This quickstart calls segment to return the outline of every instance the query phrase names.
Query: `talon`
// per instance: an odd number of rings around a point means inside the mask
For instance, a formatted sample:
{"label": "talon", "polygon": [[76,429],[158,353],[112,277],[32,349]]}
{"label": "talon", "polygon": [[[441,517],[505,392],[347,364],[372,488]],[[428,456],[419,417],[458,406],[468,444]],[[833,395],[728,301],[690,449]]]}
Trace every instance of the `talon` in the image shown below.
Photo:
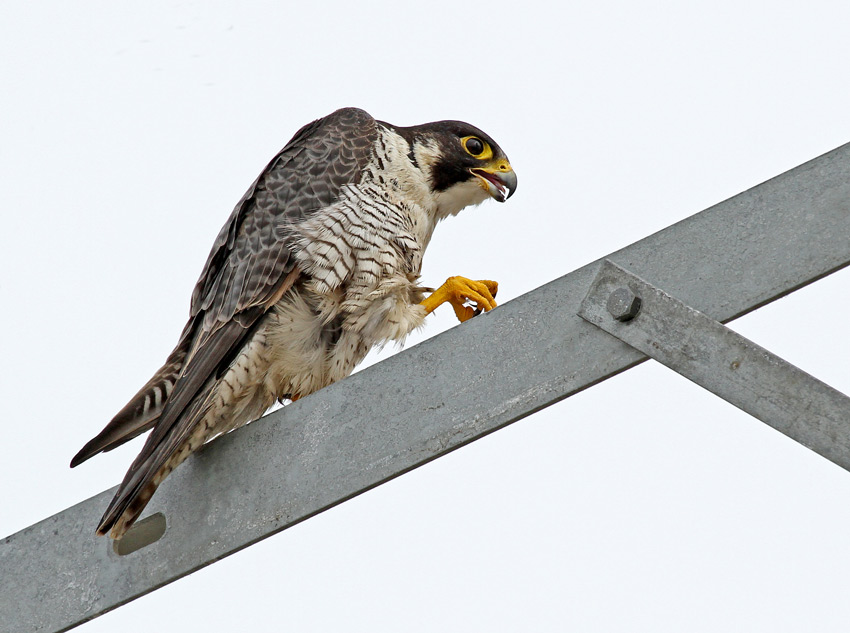
{"label": "talon", "polygon": [[[481,310],[488,311],[497,306],[494,298],[498,289],[497,282],[489,280],[474,281],[460,276],[455,276],[450,278],[427,298],[421,302],[427,313],[432,313],[439,305],[450,302],[459,321],[463,322],[480,313]],[[467,301],[475,304],[475,309],[467,305]]]}
{"label": "talon", "polygon": [[[493,298],[495,299],[498,289],[498,283],[494,281],[486,280],[480,280],[487,285]],[[477,306],[474,311],[472,316],[477,316],[482,313],[483,309]]]}

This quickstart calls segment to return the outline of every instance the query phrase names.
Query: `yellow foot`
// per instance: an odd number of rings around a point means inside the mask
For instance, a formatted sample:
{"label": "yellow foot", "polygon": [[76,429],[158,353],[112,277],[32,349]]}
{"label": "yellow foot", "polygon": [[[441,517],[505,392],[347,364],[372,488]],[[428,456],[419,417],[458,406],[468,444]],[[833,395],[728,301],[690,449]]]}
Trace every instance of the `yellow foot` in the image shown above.
{"label": "yellow foot", "polygon": [[[427,313],[431,313],[440,305],[447,302],[451,304],[459,321],[464,322],[482,311],[488,311],[496,306],[495,297],[499,286],[496,281],[484,280],[475,281],[459,276],[452,276],[420,304],[425,307]],[[476,304],[476,309],[466,305],[467,301]]]}

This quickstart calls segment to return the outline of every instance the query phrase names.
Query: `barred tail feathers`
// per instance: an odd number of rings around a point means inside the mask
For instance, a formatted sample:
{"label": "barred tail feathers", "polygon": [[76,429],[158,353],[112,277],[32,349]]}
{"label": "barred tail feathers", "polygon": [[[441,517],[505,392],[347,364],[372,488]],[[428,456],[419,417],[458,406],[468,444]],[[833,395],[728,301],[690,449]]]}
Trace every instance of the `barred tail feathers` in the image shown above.
{"label": "barred tail feathers", "polygon": [[99,453],[111,450],[147,431],[154,426],[164,407],[173,389],[186,358],[186,343],[182,341],[177,348],[173,351],[164,364],[127,404],[107,425],[100,433],[91,440],[75,455],[70,464],[72,468],[78,465]]}

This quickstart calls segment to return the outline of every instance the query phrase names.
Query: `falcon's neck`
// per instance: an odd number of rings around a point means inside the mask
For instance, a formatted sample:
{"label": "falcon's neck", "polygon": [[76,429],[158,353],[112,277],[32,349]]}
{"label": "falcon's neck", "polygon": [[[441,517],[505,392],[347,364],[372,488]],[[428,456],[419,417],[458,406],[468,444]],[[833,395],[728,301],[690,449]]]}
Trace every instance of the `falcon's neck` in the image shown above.
{"label": "falcon's neck", "polygon": [[391,129],[378,124],[379,136],[375,146],[376,163],[384,165],[384,172],[392,178],[393,182],[404,201],[420,206],[428,216],[430,225],[429,236],[437,222],[449,216],[454,215],[467,206],[480,203],[487,198],[487,194],[477,182],[471,181],[457,184],[444,191],[434,191],[431,185],[433,181],[432,172],[441,157],[436,143],[421,141],[410,144],[407,139]]}

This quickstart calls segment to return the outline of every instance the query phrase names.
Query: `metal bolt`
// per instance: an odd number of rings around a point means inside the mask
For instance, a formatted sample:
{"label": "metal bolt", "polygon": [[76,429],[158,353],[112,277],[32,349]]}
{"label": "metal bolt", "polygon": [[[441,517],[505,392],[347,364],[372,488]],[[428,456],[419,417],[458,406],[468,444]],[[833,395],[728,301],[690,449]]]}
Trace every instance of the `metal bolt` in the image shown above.
{"label": "metal bolt", "polygon": [[639,313],[641,306],[641,298],[635,294],[632,290],[626,287],[622,287],[613,291],[609,297],[607,303],[607,309],[615,319],[621,322],[625,322],[631,320]]}

